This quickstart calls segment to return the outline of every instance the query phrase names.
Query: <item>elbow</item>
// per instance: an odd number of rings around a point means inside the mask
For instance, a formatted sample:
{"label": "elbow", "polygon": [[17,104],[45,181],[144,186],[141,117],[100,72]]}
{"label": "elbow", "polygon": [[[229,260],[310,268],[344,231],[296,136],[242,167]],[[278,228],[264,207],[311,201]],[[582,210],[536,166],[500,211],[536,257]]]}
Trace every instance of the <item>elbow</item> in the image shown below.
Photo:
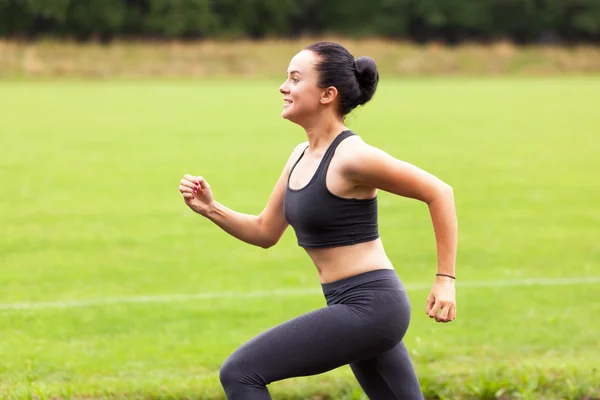
{"label": "elbow", "polygon": [[454,193],[453,188],[449,185],[445,183],[443,183],[440,192],[441,193],[440,197],[442,197],[445,201],[454,203]]}
{"label": "elbow", "polygon": [[449,197],[454,197],[453,187],[445,183],[442,184],[441,192],[445,195]]}
{"label": "elbow", "polygon": [[277,244],[278,240],[269,239],[265,239],[267,240],[264,240],[259,243],[258,242],[258,246],[264,249],[268,249],[276,244]]}
{"label": "elbow", "polygon": [[285,230],[285,226],[281,227],[281,228],[277,226],[277,224],[265,222],[261,215],[258,218],[258,228],[256,232],[256,237],[255,244],[263,249],[267,249],[277,244],[281,238]]}
{"label": "elbow", "polygon": [[424,201],[429,205],[436,203],[440,201],[453,200],[454,196],[453,188],[449,185],[443,182],[441,182],[435,186],[434,190],[432,190],[430,194]]}

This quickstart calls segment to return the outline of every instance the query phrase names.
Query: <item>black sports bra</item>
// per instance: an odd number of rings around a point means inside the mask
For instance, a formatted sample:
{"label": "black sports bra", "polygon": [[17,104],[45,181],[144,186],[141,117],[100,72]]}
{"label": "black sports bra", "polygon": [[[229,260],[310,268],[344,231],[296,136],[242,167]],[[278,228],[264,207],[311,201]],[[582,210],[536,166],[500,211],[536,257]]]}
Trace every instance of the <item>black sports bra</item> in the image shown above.
{"label": "black sports bra", "polygon": [[[348,130],[341,133],[335,138],[325,153],[315,173],[307,185],[300,189],[295,190],[289,187],[289,176],[286,188],[284,202],[284,215],[287,221],[293,228],[297,237],[298,245],[305,248],[344,246],[374,240],[379,237],[378,226],[378,218],[377,197],[369,199],[352,199],[340,197],[330,192],[326,186],[326,174],[335,150],[341,141],[356,134]],[[290,177],[297,164],[304,155],[305,149],[290,170]]]}

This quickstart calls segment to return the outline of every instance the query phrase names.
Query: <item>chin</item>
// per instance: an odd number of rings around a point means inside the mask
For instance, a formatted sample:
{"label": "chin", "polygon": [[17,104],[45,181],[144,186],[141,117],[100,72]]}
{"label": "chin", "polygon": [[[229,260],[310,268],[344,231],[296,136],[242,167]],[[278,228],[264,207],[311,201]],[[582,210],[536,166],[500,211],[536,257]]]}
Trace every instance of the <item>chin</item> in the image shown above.
{"label": "chin", "polygon": [[282,118],[288,120],[292,122],[296,122],[295,121],[293,113],[288,112],[288,110],[283,110],[281,114]]}
{"label": "chin", "polygon": [[291,122],[298,125],[302,125],[302,121],[304,120],[305,113],[299,113],[298,110],[291,109],[287,108],[289,109],[284,109],[281,114],[282,118]]}

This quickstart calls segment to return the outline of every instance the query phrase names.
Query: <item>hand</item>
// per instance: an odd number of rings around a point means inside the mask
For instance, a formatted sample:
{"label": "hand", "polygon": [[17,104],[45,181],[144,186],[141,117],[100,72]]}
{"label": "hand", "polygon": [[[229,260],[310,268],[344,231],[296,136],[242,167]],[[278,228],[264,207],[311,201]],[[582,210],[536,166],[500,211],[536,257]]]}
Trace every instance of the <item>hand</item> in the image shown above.
{"label": "hand", "polygon": [[456,310],[455,287],[454,281],[452,278],[442,277],[436,277],[436,281],[427,299],[426,312],[430,318],[435,318],[436,321],[445,323],[454,320],[456,317]]}
{"label": "hand", "polygon": [[201,215],[205,216],[213,205],[214,201],[213,195],[209,184],[200,176],[194,176],[186,174],[180,182],[179,190],[183,196],[185,203],[194,211]]}

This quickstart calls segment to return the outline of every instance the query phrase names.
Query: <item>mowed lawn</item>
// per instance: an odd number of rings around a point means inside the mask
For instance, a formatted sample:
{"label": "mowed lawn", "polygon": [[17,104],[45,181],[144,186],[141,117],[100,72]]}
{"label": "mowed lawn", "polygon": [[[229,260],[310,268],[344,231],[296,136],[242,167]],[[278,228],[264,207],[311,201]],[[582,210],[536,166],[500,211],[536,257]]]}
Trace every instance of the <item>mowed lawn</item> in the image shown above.
{"label": "mowed lawn", "polygon": [[[177,188],[185,172],[206,177],[218,201],[240,212],[259,214],[293,147],[306,139],[303,130],[280,118],[282,103],[278,81],[175,81],[153,82],[0,82],[0,399],[59,398],[224,399],[217,372],[227,356],[246,340],[274,325],[324,305],[316,270],[296,241],[291,227],[276,246],[265,251],[236,240],[185,207]],[[350,116],[346,123],[369,143],[437,175],[455,188],[460,234],[457,267],[457,320],[439,325],[425,315],[425,301],[436,271],[435,239],[426,205],[380,192],[380,232],[388,254],[407,287],[413,306],[413,318],[406,339],[426,394],[431,398],[600,398],[600,378],[600,84],[600,78],[441,79],[383,80],[373,101]],[[347,366],[325,374],[273,383],[270,388],[274,398],[285,399],[361,399],[362,393]]]}

